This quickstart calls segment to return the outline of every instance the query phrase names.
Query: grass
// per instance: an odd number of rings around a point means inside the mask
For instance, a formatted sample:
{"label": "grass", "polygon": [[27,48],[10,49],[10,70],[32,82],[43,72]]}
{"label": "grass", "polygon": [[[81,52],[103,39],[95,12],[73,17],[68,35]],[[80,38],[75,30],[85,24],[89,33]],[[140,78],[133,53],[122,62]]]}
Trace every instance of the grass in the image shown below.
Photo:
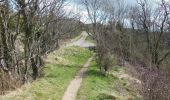
{"label": "grass", "polygon": [[80,69],[82,65],[86,62],[88,58],[92,56],[92,52],[91,52],[88,50],[78,47],[67,47],[69,48],[64,48],[56,51],[50,54],[47,58],[48,58],[46,61],[47,63],[44,70],[44,77],[41,78],[30,84],[23,87],[14,93],[4,96],[1,98],[0,99],[5,100],[61,100],[62,97],[69,83]]}
{"label": "grass", "polygon": [[96,61],[93,61],[85,79],[84,79],[80,89],[79,90],[77,97],[77,100],[138,100],[138,94],[134,91],[130,85],[129,81],[127,79],[121,78],[118,76],[119,74],[124,72],[124,68],[118,66],[113,68],[113,72],[116,74],[112,75],[113,74],[106,76],[101,74],[97,64]]}

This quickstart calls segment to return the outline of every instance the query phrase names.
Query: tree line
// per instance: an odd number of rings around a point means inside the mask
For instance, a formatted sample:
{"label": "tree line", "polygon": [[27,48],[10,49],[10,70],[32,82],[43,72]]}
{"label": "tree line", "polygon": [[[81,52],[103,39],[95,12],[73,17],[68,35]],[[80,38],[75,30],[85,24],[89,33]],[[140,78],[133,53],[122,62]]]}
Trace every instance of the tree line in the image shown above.
{"label": "tree line", "polygon": [[170,49],[170,2],[166,0],[155,1],[153,0],[137,0],[133,5],[129,5],[125,0],[78,0],[77,3],[82,5],[87,12],[87,16],[88,20],[91,24],[86,27],[89,32],[96,41],[97,48],[98,60],[101,66],[100,68],[102,72],[106,73],[110,71],[114,63],[115,57],[113,56],[117,56],[119,62],[123,65],[127,62],[135,66],[136,71],[137,71],[140,77],[139,77],[142,81],[142,88],[139,90],[144,99],[149,100],[169,100],[170,87],[169,85],[170,81],[169,79]]}
{"label": "tree line", "polygon": [[50,52],[54,50],[59,47],[59,40],[73,37],[77,35],[80,31],[81,27],[80,17],[78,15],[74,14],[71,15],[62,8],[66,5],[66,0],[49,0],[35,0],[0,0],[0,87],[1,95],[6,90],[14,89],[29,81],[34,80],[41,76],[44,63],[43,58]]}

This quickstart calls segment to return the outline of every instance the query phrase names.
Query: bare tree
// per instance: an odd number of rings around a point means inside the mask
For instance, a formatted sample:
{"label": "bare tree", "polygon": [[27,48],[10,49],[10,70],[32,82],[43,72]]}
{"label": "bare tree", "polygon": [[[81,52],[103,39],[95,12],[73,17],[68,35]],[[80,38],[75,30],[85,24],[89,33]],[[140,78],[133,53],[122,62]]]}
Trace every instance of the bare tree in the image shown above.
{"label": "bare tree", "polygon": [[50,2],[47,0],[1,0],[0,3],[0,59],[0,67],[1,65],[0,71],[4,74],[0,79],[3,79],[2,84],[6,84],[2,88],[2,90],[6,90],[20,86],[24,83],[28,81],[28,79],[35,79],[40,76],[43,64],[42,57],[46,54],[58,48],[58,41],[61,37],[60,35],[64,33],[72,34],[67,32],[76,31],[78,30],[69,28],[66,32],[64,29],[68,24],[72,24],[73,28],[79,26],[80,22],[77,16],[74,20],[70,18],[70,14],[66,16],[65,10],[64,12],[63,7],[66,0],[51,0]]}

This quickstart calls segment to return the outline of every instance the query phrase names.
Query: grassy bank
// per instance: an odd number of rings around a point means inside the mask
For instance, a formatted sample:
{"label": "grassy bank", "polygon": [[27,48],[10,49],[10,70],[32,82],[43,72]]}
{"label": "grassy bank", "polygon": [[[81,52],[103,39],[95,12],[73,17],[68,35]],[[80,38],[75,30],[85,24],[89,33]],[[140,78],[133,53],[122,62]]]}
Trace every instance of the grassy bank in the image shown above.
{"label": "grassy bank", "polygon": [[84,79],[80,89],[79,90],[77,97],[77,100],[138,100],[137,94],[132,88],[130,85],[129,81],[127,79],[120,77],[124,72],[126,70],[123,68],[118,66],[113,68],[112,74],[113,73],[115,73],[107,76],[107,77],[101,74],[97,64],[95,61],[93,61],[89,70],[87,74],[87,77]]}
{"label": "grassy bank", "polygon": [[88,58],[92,56],[92,52],[91,52],[88,50],[78,47],[70,47],[66,48],[60,49],[50,54],[47,58],[46,63],[47,63],[44,70],[44,77],[43,77],[28,85],[23,86],[22,88],[5,96],[1,97],[0,98],[2,100],[61,100],[62,96],[63,96],[64,92],[69,84],[70,80],[72,80],[76,74],[80,69],[82,65],[86,62]]}

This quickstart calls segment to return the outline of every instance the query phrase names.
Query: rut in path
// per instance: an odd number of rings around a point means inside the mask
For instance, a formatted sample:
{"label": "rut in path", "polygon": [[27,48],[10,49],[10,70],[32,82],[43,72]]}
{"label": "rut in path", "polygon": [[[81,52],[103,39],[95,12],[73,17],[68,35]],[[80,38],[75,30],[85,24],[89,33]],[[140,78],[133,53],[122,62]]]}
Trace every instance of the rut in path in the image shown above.
{"label": "rut in path", "polygon": [[76,96],[79,88],[83,79],[85,75],[88,70],[88,68],[90,64],[91,60],[92,62],[93,57],[89,58],[85,65],[83,67],[75,77],[70,83],[65,93],[64,94],[63,98],[61,99],[64,100],[76,100]]}

